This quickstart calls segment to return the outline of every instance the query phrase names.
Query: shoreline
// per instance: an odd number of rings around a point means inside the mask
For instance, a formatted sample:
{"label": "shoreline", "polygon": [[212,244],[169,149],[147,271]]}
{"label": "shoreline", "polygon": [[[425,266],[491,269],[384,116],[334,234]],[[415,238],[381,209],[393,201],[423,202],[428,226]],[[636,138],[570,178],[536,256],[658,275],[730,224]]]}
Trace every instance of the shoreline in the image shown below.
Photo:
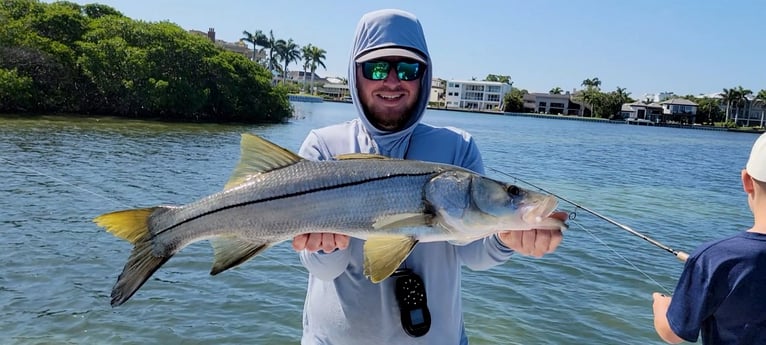
{"label": "shoreline", "polygon": [[[766,132],[765,130],[720,127],[700,125],[689,125],[661,123],[653,123],[633,122],[625,120],[612,120],[600,118],[585,117],[569,115],[555,115],[549,114],[527,113],[492,111],[472,110],[468,109],[440,108],[428,106],[426,109],[444,111],[461,112],[508,116],[531,117],[558,120],[585,121],[612,124],[622,124],[640,126],[677,128],[686,129],[715,131],[760,134]],[[350,101],[324,99],[325,102],[344,103],[353,103]]]}

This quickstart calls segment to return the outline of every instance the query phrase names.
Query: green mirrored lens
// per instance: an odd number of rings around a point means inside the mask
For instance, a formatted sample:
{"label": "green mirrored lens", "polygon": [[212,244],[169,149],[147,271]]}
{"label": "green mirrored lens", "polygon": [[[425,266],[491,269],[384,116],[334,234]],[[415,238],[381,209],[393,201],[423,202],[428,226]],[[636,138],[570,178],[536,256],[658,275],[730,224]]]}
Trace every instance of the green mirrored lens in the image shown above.
{"label": "green mirrored lens", "polygon": [[366,77],[373,80],[382,80],[386,78],[390,69],[390,66],[388,62],[384,62],[380,61],[382,62],[377,62],[365,63],[365,66],[364,66]]}
{"label": "green mirrored lens", "polygon": [[397,71],[397,75],[400,80],[406,81],[410,81],[418,78],[418,75],[420,64],[416,62],[415,63],[399,62],[396,66]]}

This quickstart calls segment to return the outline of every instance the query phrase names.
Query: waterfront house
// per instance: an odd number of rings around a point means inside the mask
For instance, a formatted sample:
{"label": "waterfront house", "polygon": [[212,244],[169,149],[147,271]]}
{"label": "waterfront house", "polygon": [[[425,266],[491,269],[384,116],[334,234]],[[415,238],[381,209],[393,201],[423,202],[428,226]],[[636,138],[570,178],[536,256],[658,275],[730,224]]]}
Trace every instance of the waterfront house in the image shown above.
{"label": "waterfront house", "polygon": [[448,80],[446,88],[446,107],[449,109],[460,109],[484,111],[495,111],[502,110],[503,97],[507,93],[511,91],[511,84],[496,82],[482,81]]}
{"label": "waterfront house", "polygon": [[217,46],[225,50],[243,55],[252,61],[254,58],[261,58],[266,54],[260,51],[256,55],[253,50],[248,47],[247,44],[242,41],[234,42],[229,42],[218,39],[216,39],[216,34],[214,28],[209,28],[207,33],[197,30],[189,30],[190,33],[206,37]]}
{"label": "waterfront house", "polygon": [[327,77],[329,78],[322,79],[328,81],[317,88],[317,93],[322,96],[328,99],[350,101],[350,94],[349,87],[345,80],[338,78]]}
{"label": "waterfront house", "polygon": [[435,104],[441,107],[445,101],[446,91],[446,82],[444,79],[436,78],[432,78],[432,82],[431,91],[429,97],[429,104]]}
{"label": "waterfront house", "polygon": [[631,103],[626,103],[622,105],[620,114],[623,119],[630,123],[643,124],[657,124],[662,120],[663,108],[659,103],[650,103],[635,102]]}
{"label": "waterfront house", "polygon": [[693,124],[695,120],[698,105],[694,102],[683,98],[672,98],[659,103],[663,109],[663,113],[661,122],[673,122],[685,124]]}
{"label": "waterfront house", "polygon": [[[565,94],[538,93],[528,93],[523,96],[523,103],[524,111],[527,112],[560,115],[579,115],[583,106],[579,103],[573,100],[570,93],[568,92]],[[585,108],[585,114],[590,115],[590,109]]]}

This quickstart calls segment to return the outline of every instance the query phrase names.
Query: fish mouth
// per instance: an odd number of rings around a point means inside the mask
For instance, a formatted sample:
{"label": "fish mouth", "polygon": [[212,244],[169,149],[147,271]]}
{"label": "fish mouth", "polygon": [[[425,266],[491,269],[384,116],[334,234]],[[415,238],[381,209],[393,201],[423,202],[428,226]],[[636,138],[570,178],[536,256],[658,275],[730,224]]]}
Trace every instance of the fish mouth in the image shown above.
{"label": "fish mouth", "polygon": [[558,202],[556,198],[552,196],[544,196],[539,202],[535,204],[522,216],[522,220],[527,223],[533,225],[540,225],[544,226],[550,224],[545,224],[544,221],[553,213],[557,206]]}

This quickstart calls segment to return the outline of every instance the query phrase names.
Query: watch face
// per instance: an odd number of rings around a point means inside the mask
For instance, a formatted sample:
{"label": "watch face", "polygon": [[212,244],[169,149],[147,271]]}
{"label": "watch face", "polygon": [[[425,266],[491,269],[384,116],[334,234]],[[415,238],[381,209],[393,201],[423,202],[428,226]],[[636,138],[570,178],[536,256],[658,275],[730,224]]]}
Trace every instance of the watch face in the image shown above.
{"label": "watch face", "polygon": [[411,310],[410,313],[410,319],[413,325],[416,326],[421,324],[424,323],[423,310],[421,309],[417,309],[415,310]]}

